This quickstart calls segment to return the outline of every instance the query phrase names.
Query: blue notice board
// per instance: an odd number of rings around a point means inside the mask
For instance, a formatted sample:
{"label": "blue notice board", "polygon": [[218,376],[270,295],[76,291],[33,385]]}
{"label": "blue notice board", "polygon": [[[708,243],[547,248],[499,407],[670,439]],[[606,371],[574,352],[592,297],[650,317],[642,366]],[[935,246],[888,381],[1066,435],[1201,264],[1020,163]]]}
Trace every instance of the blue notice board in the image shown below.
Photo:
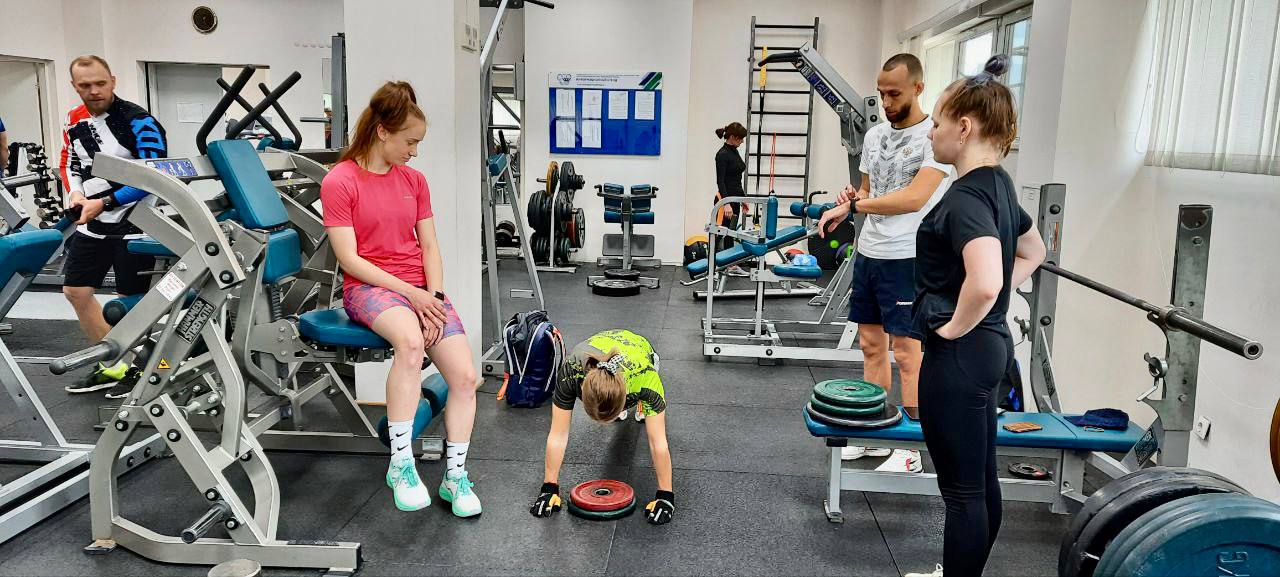
{"label": "blue notice board", "polygon": [[584,154],[656,156],[661,154],[662,75],[659,71],[634,74],[553,73],[549,74],[549,125],[550,153],[555,154]]}

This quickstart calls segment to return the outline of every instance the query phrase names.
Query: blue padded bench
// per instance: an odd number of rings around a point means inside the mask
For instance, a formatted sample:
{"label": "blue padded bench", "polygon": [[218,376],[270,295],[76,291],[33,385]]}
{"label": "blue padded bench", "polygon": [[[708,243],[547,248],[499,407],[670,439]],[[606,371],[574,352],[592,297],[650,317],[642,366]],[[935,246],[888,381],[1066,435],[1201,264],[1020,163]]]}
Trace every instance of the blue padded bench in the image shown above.
{"label": "blue padded bench", "polygon": [[15,275],[33,276],[41,271],[61,245],[63,241],[63,233],[55,228],[19,231],[0,237],[0,253],[4,258],[0,260],[0,289]]}
{"label": "blue padded bench", "polygon": [[298,324],[299,333],[308,339],[328,345],[362,348],[391,349],[390,344],[370,329],[351,320],[342,308],[307,312],[300,316]]}
{"label": "blue padded bench", "polygon": [[[799,224],[777,230],[777,236],[762,243],[740,243],[730,248],[719,251],[715,254],[716,268],[728,266],[753,257],[761,256],[772,250],[784,247],[807,236],[807,229]],[[686,266],[689,273],[694,276],[704,274],[707,270],[707,260],[698,260]]]}
{"label": "blue padded bench", "polygon": [[[1146,430],[1131,422],[1125,431],[1089,431],[1069,423],[1063,413],[1008,412],[997,418],[997,455],[1052,460],[1050,480],[1037,480],[1000,478],[1004,499],[1048,503],[1054,513],[1069,513],[1086,498],[1082,495],[1084,463],[1093,452],[1126,453],[1141,439]],[[934,473],[906,473],[844,468],[840,457],[841,449],[853,439],[859,445],[926,450],[920,423],[905,417],[896,425],[880,429],[857,429],[834,426],[816,421],[805,411],[801,411],[810,435],[825,439],[830,451],[829,491],[824,506],[827,517],[834,522],[842,521],[839,499],[840,491],[863,491],[926,495],[939,495]],[[1028,421],[1041,426],[1042,430],[1025,433],[1013,433],[1004,429],[1003,424]]]}

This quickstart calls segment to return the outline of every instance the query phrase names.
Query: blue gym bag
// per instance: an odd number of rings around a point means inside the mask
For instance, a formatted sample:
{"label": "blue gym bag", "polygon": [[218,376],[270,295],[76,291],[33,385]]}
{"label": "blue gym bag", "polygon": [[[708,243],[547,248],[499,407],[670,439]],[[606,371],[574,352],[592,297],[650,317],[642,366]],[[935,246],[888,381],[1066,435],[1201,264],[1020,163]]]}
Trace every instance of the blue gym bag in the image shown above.
{"label": "blue gym bag", "polygon": [[540,406],[553,392],[566,352],[561,334],[550,321],[545,310],[516,313],[504,326],[503,336],[506,365],[504,384],[498,394],[498,399],[506,399],[508,405],[515,407],[535,408]]}

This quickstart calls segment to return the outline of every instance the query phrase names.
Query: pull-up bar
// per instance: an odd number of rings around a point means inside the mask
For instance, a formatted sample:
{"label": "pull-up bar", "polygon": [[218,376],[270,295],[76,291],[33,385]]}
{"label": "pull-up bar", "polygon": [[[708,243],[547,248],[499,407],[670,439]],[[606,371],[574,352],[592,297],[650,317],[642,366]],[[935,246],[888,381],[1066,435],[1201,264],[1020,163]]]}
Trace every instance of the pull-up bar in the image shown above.
{"label": "pull-up bar", "polygon": [[1263,351],[1262,343],[1237,335],[1190,314],[1178,307],[1154,304],[1084,276],[1062,268],[1052,263],[1047,262],[1040,265],[1040,269],[1076,283],[1136,308],[1146,311],[1148,320],[1162,328],[1182,331],[1250,360],[1259,358]]}

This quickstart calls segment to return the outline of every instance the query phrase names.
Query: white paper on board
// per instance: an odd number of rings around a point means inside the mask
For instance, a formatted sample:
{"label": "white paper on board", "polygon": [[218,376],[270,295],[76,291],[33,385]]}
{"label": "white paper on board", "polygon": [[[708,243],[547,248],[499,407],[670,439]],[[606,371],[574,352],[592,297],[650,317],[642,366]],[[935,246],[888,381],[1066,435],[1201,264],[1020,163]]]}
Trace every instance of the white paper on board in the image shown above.
{"label": "white paper on board", "polygon": [[574,119],[556,120],[556,148],[574,148],[576,145],[576,123]]}
{"label": "white paper on board", "polygon": [[176,102],[178,122],[183,123],[203,123],[205,119],[204,103],[196,102]]}
{"label": "white paper on board", "polygon": [[601,90],[583,90],[583,109],[581,118],[586,119],[601,119],[603,95]]}
{"label": "white paper on board", "polygon": [[582,137],[583,141],[582,148],[601,148],[601,120],[583,120],[582,125]]}
{"label": "white paper on board", "polygon": [[627,120],[629,116],[629,92],[622,90],[609,91],[608,102],[608,118],[611,120]]}
{"label": "white paper on board", "polygon": [[655,120],[656,92],[652,91],[636,91],[635,116],[637,120]]}
{"label": "white paper on board", "polygon": [[574,117],[576,114],[575,97],[575,91],[570,89],[556,89],[556,117]]}

